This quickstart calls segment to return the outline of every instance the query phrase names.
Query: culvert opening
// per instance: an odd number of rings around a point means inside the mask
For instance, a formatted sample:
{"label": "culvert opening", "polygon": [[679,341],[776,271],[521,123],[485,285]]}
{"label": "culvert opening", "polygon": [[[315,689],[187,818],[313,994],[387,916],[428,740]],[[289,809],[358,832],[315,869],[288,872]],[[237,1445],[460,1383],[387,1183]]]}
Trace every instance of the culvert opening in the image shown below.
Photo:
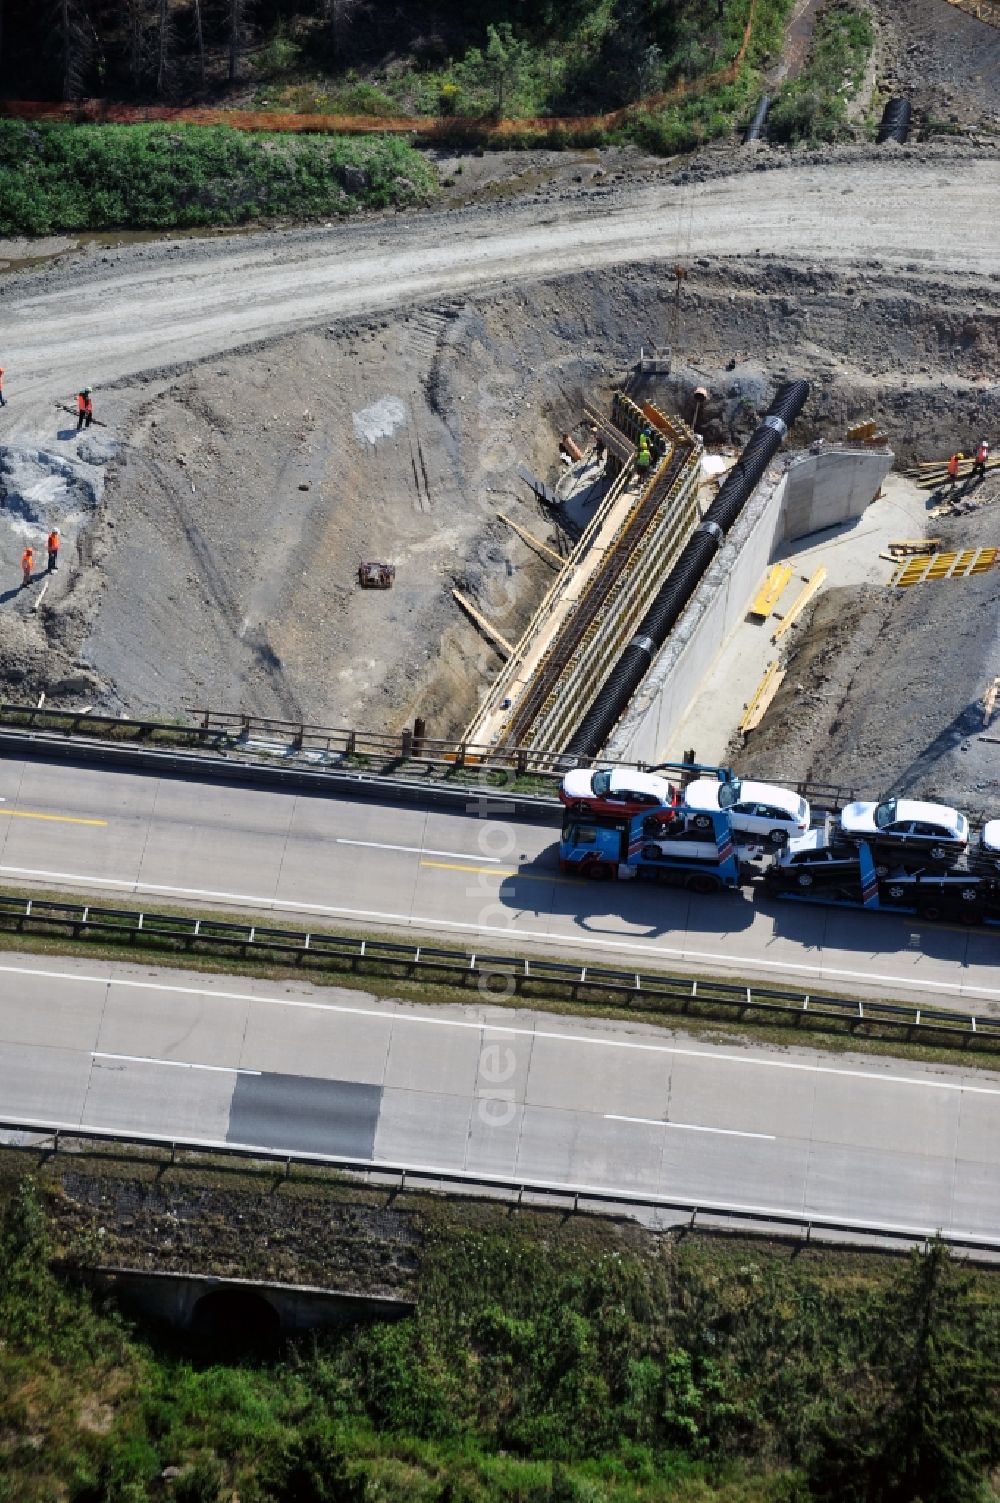
{"label": "culvert opening", "polygon": [[250,1290],[216,1289],[202,1296],[197,1302],[192,1313],[191,1334],[202,1340],[209,1340],[228,1349],[259,1349],[278,1345],[281,1335],[280,1317],[274,1307],[264,1296]]}

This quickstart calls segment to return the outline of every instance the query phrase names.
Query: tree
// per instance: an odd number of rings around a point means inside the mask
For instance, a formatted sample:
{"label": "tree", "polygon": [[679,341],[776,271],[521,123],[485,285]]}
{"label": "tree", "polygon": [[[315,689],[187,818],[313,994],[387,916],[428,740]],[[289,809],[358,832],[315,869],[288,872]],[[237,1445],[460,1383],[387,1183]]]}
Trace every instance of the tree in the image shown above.
{"label": "tree", "polygon": [[227,0],[228,13],[229,68],[228,73],[229,83],[237,82],[246,8],[246,0]]}
{"label": "tree", "polygon": [[195,32],[195,37],[198,57],[199,77],[200,88],[204,91],[206,80],[203,22],[201,0],[192,0],[192,14]]}
{"label": "tree", "polygon": [[156,90],[158,95],[164,94],[168,85],[172,59],[172,19],[169,8],[169,0],[157,0],[157,65]]}
{"label": "tree", "polygon": [[88,36],[75,0],[53,0],[50,9],[57,50],[56,56],[59,68],[61,97],[65,102],[79,97],[89,50]]}
{"label": "tree", "polygon": [[469,54],[474,68],[494,94],[494,109],[497,116],[502,117],[504,109],[523,81],[529,57],[528,45],[516,38],[509,23],[503,22],[499,26],[489,25],[487,29],[487,45],[484,53]]}
{"label": "tree", "polygon": [[853,1398],[823,1431],[810,1470],[810,1483],[815,1497],[847,1503],[971,1503],[981,1497],[984,1477],[1000,1460],[1000,1333],[995,1329],[979,1330],[968,1277],[956,1268],[944,1243],[935,1240],[925,1255],[915,1253],[900,1284],[890,1290],[887,1327],[881,1347],[887,1354],[882,1400]]}

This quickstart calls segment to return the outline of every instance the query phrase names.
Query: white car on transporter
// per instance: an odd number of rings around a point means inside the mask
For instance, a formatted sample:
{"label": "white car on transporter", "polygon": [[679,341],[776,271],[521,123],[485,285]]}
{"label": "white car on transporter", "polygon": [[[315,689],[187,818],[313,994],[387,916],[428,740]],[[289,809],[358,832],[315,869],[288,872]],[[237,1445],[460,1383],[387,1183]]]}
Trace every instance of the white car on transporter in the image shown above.
{"label": "white car on transporter", "polygon": [[710,822],[706,815],[721,808],[729,811],[733,831],[738,836],[751,836],[768,841],[773,847],[784,846],[789,840],[803,835],[810,828],[811,814],[809,802],[793,791],[775,785],[738,779],[728,783],[710,779],[698,779],[688,784],[682,794],[684,805],[696,813],[703,812],[705,828]]}
{"label": "white car on transporter", "polygon": [[922,853],[937,861],[959,854],[967,847],[969,838],[969,823],[965,815],[949,806],[914,800],[887,798],[878,803],[865,801],[852,803],[840,812],[840,830],[844,837],[855,842],[864,840],[881,849],[892,849],[907,853]]}

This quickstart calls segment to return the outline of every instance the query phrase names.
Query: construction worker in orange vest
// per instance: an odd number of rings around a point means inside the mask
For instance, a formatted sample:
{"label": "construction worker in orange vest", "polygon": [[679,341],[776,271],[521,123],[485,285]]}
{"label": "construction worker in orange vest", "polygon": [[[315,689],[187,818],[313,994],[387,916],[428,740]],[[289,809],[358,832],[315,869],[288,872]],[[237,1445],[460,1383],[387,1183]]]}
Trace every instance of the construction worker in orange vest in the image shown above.
{"label": "construction worker in orange vest", "polygon": [[971,478],[985,479],[987,462],[989,457],[989,444],[984,438],[976,450],[971,474]]}
{"label": "construction worker in orange vest", "polygon": [[58,553],[60,544],[60,536],[58,528],[53,528],[48,536],[47,543],[47,572],[51,573],[57,570]]}
{"label": "construction worker in orange vest", "polygon": [[22,588],[28,586],[32,581],[34,558],[33,551],[29,544],[25,549],[21,557],[22,577]]}
{"label": "construction worker in orange vest", "polygon": [[951,489],[954,490],[958,483],[960,476],[960,465],[964,458],[963,452],[955,452],[948,461],[947,470],[947,474]]}
{"label": "construction worker in orange vest", "polygon": [[78,431],[85,426],[89,427],[93,420],[93,407],[91,391],[91,387],[87,387],[78,393],[77,399],[78,409]]}
{"label": "construction worker in orange vest", "polygon": [[3,388],[4,380],[4,368],[0,366],[0,407],[5,406],[6,405],[6,401]]}

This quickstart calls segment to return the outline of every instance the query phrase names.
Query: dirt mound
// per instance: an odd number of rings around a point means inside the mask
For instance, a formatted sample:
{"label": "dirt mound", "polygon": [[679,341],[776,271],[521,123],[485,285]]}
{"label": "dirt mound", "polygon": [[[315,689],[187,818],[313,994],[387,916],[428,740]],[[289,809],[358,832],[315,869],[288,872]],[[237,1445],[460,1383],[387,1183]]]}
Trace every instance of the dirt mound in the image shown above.
{"label": "dirt mound", "polygon": [[887,92],[907,94],[918,112],[956,125],[981,122],[1000,126],[1000,31],[944,0],[882,0],[878,8],[882,37],[880,49],[880,83]]}
{"label": "dirt mound", "polygon": [[[997,754],[996,725],[985,731],[981,701],[989,684],[1000,671],[1000,568],[976,577],[930,583],[898,591],[868,587],[855,591],[834,589],[821,596],[808,624],[798,631],[784,683],[761,728],[737,756],[746,775],[813,779],[875,793],[905,793],[955,805],[975,816],[1000,816],[1000,758]],[[935,525],[947,548],[995,545],[1000,517],[1000,480],[993,477],[981,491],[994,499],[980,511]]]}

